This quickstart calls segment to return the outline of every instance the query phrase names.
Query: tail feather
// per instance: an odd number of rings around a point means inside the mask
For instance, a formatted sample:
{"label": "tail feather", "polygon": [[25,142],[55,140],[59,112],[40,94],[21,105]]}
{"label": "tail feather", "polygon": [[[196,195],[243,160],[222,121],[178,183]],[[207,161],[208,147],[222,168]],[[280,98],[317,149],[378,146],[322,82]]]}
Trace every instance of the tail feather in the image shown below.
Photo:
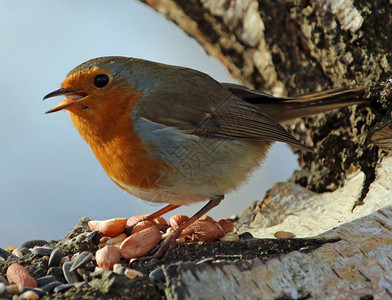
{"label": "tail feather", "polygon": [[328,90],[306,94],[291,98],[287,97],[274,97],[268,94],[258,91],[254,91],[242,86],[233,84],[223,84],[229,89],[243,100],[253,104],[265,113],[279,122],[283,122],[302,117],[310,116],[316,114],[329,111],[335,109],[345,107],[352,105],[365,103],[370,100],[364,97],[368,91],[367,87],[347,88],[349,87]]}

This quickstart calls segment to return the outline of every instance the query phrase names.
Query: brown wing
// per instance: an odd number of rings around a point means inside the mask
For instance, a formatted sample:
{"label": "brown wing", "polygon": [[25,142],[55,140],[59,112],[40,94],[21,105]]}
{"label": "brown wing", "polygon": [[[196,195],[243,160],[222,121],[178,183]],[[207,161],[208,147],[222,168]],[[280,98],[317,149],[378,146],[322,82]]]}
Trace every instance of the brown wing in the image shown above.
{"label": "brown wing", "polygon": [[[191,69],[155,64],[150,68],[144,63],[142,71],[150,75],[144,79],[139,76],[135,79],[138,83],[144,82],[146,86],[145,92],[135,103],[132,109],[136,115],[156,123],[175,127],[188,133],[203,137],[209,137],[258,141],[279,141],[288,143],[306,151],[310,151],[287,132],[279,123],[252,104],[248,103],[241,99],[230,90],[204,73]],[[244,93],[250,93],[245,88]]]}
{"label": "brown wing", "polygon": [[220,103],[210,112],[205,114],[205,118],[193,132],[195,135],[206,137],[218,137],[244,140],[261,141],[265,140],[285,142],[293,145],[302,150],[309,151],[310,149],[304,146],[292,136],[276,121],[262,112],[256,107],[241,100],[235,97],[231,97]]}
{"label": "brown wing", "polygon": [[186,131],[191,134],[206,138],[210,137],[232,139],[256,141],[278,141],[288,143],[304,151],[312,151],[303,145],[292,136],[276,121],[267,115],[260,111],[257,107],[242,100],[230,93],[226,93],[227,97],[221,101],[209,101],[205,99],[200,99],[191,94],[169,93],[171,94],[160,94],[159,99],[154,99],[150,95],[148,98],[149,106],[144,105],[143,97],[139,99],[133,108],[137,115],[150,121],[178,128]]}

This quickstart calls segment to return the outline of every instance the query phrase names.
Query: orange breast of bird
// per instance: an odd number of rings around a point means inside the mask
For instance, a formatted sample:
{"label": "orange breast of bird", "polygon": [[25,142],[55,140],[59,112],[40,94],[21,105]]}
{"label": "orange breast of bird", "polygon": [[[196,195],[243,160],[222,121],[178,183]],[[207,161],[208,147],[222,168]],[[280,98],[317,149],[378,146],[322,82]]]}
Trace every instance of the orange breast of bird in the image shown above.
{"label": "orange breast of bird", "polygon": [[[135,102],[141,96],[142,92],[136,92],[130,88],[119,87],[115,87],[104,98],[100,98],[99,95],[94,95],[94,99],[89,100],[101,104],[97,111],[86,112],[77,107],[70,108],[68,111],[75,126],[80,134],[89,145],[104,169],[111,179],[119,186],[123,189],[134,194],[129,190],[146,189],[158,189],[159,187],[157,183],[162,174],[168,167],[164,162],[153,156],[146,150],[140,137],[135,133],[131,117],[131,113],[132,107]],[[64,82],[62,87],[67,88],[67,82]]]}

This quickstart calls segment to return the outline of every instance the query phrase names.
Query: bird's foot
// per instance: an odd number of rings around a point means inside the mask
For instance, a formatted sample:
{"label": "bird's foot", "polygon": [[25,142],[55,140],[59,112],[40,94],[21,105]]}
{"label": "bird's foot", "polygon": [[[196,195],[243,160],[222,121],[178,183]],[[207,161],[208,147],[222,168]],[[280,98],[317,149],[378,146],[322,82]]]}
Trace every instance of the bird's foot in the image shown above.
{"label": "bird's foot", "polygon": [[150,253],[152,253],[152,254],[148,256],[140,257],[131,262],[133,263],[132,264],[139,262],[145,261],[149,261],[153,259],[160,259],[164,261],[167,260],[170,254],[174,247],[175,247],[177,238],[181,235],[182,230],[180,227],[176,227],[178,228],[173,229],[168,236],[161,241]]}

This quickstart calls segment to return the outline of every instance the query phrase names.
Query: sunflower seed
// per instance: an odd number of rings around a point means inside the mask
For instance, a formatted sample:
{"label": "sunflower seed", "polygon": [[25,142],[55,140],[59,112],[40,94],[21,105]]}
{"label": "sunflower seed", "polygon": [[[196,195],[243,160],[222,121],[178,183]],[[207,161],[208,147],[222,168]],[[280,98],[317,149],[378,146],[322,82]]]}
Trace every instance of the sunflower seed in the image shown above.
{"label": "sunflower seed", "polygon": [[156,269],[151,272],[150,271],[149,278],[152,280],[156,282],[165,282],[166,280],[164,273],[162,268],[157,268],[159,269]]}
{"label": "sunflower seed", "polygon": [[82,267],[84,265],[88,262],[92,260],[93,255],[91,252],[85,251],[81,253],[80,253],[77,257],[73,263],[72,267],[70,269],[70,273],[78,268]]}
{"label": "sunflower seed", "polygon": [[43,287],[42,286],[43,291],[50,292],[50,293],[53,292],[56,287],[62,285],[63,283],[59,281],[54,281],[50,283],[49,283]]}
{"label": "sunflower seed", "polygon": [[37,282],[38,287],[42,287],[45,286],[50,283],[56,281],[56,278],[52,275],[49,275],[39,278],[36,280]]}
{"label": "sunflower seed", "polygon": [[67,262],[65,263],[64,263],[62,268],[63,272],[65,278],[68,283],[72,284],[76,282],[81,281],[80,277],[76,271],[77,270],[71,271],[70,270],[73,264],[73,262]]}
{"label": "sunflower seed", "polygon": [[47,275],[51,275],[54,276],[57,281],[65,282],[65,279],[62,268],[60,267],[52,267],[48,269],[47,274]]}
{"label": "sunflower seed", "polygon": [[11,253],[10,253],[6,250],[2,248],[0,248],[0,257],[4,258],[6,260],[10,255],[11,257]]}
{"label": "sunflower seed", "polygon": [[58,286],[54,289],[54,291],[55,293],[60,292],[64,292],[73,287],[74,287],[74,284],[63,284]]}
{"label": "sunflower seed", "polygon": [[81,288],[82,287],[89,286],[88,282],[84,281],[82,282],[81,282],[75,285],[76,288]]}
{"label": "sunflower seed", "polygon": [[38,247],[34,249],[33,248],[32,252],[34,255],[43,256],[49,256],[54,249],[53,248],[45,247]]}
{"label": "sunflower seed", "polygon": [[20,249],[24,255],[31,254],[31,251],[28,249],[30,248],[22,247]]}
{"label": "sunflower seed", "polygon": [[36,246],[43,246],[47,244],[47,241],[43,240],[29,240],[31,241],[27,241],[21,244],[20,247],[21,248],[25,247],[26,248],[32,248]]}
{"label": "sunflower seed", "polygon": [[90,237],[94,245],[98,245],[102,236],[101,235],[99,232],[100,231],[93,231],[85,236]]}
{"label": "sunflower seed", "polygon": [[51,253],[49,259],[48,266],[50,267],[59,266],[62,258],[65,256],[63,252],[59,249],[54,249]]}
{"label": "sunflower seed", "polygon": [[248,232],[244,232],[240,234],[238,234],[239,239],[241,240],[245,240],[252,239],[254,238],[252,234]]}

